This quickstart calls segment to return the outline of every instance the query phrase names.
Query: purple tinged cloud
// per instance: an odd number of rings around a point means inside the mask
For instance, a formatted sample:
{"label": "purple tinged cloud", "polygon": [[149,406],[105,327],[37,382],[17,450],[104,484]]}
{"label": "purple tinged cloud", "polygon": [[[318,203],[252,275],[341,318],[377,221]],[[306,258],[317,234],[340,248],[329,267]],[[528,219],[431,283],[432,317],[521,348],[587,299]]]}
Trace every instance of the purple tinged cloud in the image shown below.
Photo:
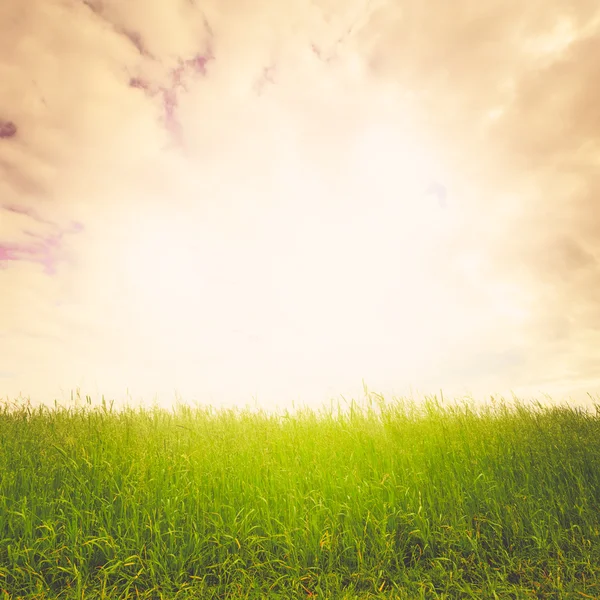
{"label": "purple tinged cloud", "polygon": [[214,60],[214,55],[210,49],[205,53],[196,55],[188,59],[178,58],[178,66],[170,70],[170,85],[162,86],[142,77],[134,76],[129,78],[129,87],[142,90],[147,96],[152,98],[160,94],[162,102],[163,123],[169,133],[181,144],[183,135],[181,124],[177,117],[176,112],[179,102],[179,93],[188,91],[188,82],[195,76],[206,76],[208,63]]}
{"label": "purple tinged cloud", "polygon": [[0,119],[0,139],[11,138],[15,136],[17,132],[17,128],[15,124],[11,121],[5,120]]}
{"label": "purple tinged cloud", "polygon": [[41,216],[33,209],[29,207],[10,204],[0,205],[0,211],[21,215],[26,217],[31,224],[40,224],[51,227],[52,232],[45,234],[35,233],[25,228],[21,230],[21,234],[26,238],[26,242],[6,242],[0,239],[0,269],[7,268],[9,263],[21,261],[38,264],[42,266],[45,274],[52,275],[56,273],[58,264],[63,257],[63,236],[83,232],[84,225],[78,222],[73,222],[68,226],[61,226]]}
{"label": "purple tinged cloud", "polygon": [[426,195],[431,195],[435,196],[441,208],[445,209],[447,206],[447,191],[446,187],[442,184],[434,180],[429,186],[426,191]]}
{"label": "purple tinged cloud", "polygon": [[23,206],[12,204],[3,204],[5,205],[0,205],[0,209],[16,214],[23,215],[33,220],[38,223],[43,224],[50,225],[54,225],[54,223],[39,216],[39,214],[32,208],[27,206]]}

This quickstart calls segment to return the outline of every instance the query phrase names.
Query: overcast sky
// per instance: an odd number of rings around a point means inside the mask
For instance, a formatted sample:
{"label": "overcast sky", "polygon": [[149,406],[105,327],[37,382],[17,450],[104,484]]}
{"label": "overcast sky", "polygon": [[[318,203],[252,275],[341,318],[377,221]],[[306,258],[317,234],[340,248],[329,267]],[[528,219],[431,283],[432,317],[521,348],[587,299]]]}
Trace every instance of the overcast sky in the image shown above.
{"label": "overcast sky", "polygon": [[385,396],[444,391],[446,395],[519,393],[579,397],[600,392],[600,157],[600,6],[596,0],[458,0],[454,1],[240,0],[1,0],[0,5],[0,397],[29,396],[35,402],[65,398],[78,386],[84,394],[169,403],[177,391],[184,400],[232,405],[320,404],[332,397],[360,395],[363,382]]}

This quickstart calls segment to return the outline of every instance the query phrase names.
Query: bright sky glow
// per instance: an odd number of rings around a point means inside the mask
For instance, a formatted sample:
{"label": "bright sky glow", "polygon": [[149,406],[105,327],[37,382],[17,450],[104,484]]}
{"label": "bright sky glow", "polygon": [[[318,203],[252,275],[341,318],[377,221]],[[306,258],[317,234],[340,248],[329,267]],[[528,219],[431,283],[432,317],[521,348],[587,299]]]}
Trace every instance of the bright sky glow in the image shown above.
{"label": "bright sky glow", "polygon": [[595,2],[568,3],[559,0],[523,7],[499,1],[484,5],[467,0],[430,7],[416,0],[406,3],[263,1],[250,8],[231,1],[200,7],[194,2],[91,0],[74,4],[48,0],[5,0],[0,7],[0,252],[0,396],[29,395],[35,402],[64,398],[78,385],[84,393],[170,404],[176,391],[184,400],[233,405],[289,406],[292,400],[318,406],[332,397],[362,395],[362,382],[383,395],[445,391],[445,395],[572,392],[580,397],[600,391],[598,293],[600,287],[597,146],[599,116],[594,77],[600,67],[600,10]]}

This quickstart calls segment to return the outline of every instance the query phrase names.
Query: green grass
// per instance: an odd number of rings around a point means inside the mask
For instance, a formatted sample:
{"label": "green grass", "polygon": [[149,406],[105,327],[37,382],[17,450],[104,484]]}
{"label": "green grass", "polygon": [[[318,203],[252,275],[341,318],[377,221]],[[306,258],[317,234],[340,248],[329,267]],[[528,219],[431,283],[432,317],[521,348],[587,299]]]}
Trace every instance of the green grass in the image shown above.
{"label": "green grass", "polygon": [[368,404],[324,412],[300,411],[292,415],[193,408],[112,410],[109,406],[74,408],[34,408],[27,404],[7,404],[0,411],[0,598],[491,598],[600,598],[600,406],[594,414],[576,408],[497,402],[478,408],[471,404],[447,405],[430,398],[424,405],[370,397]]}

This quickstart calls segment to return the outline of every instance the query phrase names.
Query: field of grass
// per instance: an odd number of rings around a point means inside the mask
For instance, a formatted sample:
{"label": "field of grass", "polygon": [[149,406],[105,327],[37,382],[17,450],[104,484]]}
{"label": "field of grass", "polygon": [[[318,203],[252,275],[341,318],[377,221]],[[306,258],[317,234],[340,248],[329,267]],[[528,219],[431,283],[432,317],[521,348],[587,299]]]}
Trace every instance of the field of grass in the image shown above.
{"label": "field of grass", "polygon": [[446,405],[432,398],[422,405],[398,400],[388,403],[371,395],[369,403],[319,412],[301,411],[292,415],[196,408],[111,410],[110,406],[46,409],[8,403],[0,411],[0,599],[17,598],[340,598],[600,598],[600,407],[593,413],[574,408],[498,402],[477,409],[473,404]]}

